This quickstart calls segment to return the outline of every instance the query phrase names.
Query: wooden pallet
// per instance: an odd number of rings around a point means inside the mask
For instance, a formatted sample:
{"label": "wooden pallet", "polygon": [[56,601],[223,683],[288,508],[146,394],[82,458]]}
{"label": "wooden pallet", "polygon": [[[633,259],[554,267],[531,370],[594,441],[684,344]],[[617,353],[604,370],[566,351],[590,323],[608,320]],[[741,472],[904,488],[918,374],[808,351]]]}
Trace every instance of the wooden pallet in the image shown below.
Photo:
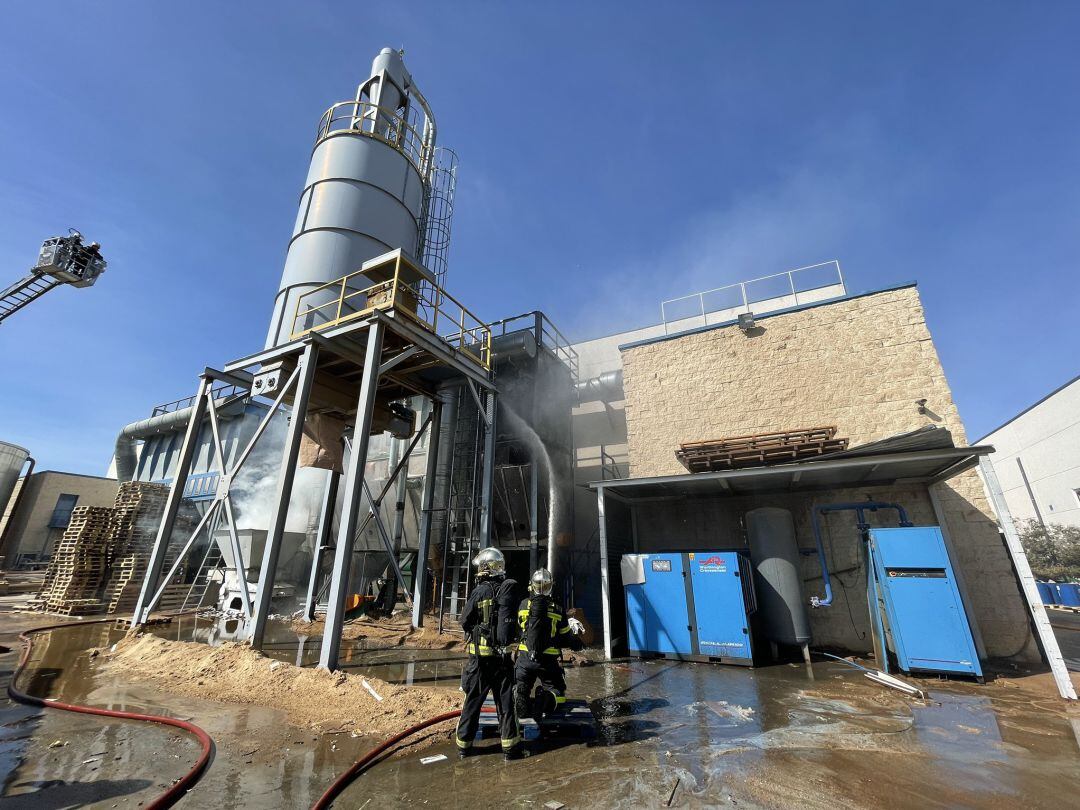
{"label": "wooden pallet", "polygon": [[727,470],[781,463],[819,456],[846,449],[848,442],[847,438],[834,438],[836,430],[834,426],[794,430],[775,433],[752,434],[705,441],[684,443],[676,453],[677,458],[689,472],[695,473]]}

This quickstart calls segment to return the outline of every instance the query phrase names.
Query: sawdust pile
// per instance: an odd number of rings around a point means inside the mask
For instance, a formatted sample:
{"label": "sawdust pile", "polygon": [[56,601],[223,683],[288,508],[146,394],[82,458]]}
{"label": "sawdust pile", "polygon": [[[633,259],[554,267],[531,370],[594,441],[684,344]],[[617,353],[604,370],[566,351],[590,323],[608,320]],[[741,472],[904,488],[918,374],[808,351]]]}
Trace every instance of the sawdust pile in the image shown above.
{"label": "sawdust pile", "polygon": [[[232,642],[215,647],[194,643],[168,640],[145,634],[126,637],[104,656],[106,669],[126,679],[137,678],[148,680],[175,694],[229,703],[264,706],[285,711],[291,724],[323,731],[349,731],[367,735],[386,736],[423,719],[460,708],[460,698],[455,692],[421,687],[394,686],[379,679],[298,667],[267,657],[245,645]],[[365,682],[382,700],[370,694]]]}
{"label": "sawdust pile", "polygon": [[[439,633],[434,625],[417,629],[411,626],[410,616],[404,614],[388,618],[359,617],[344,624],[341,638],[351,640],[363,640],[367,649],[400,646],[420,649],[458,650],[464,651],[464,639],[462,635]],[[291,628],[299,634],[320,636],[324,630],[324,623],[321,619],[310,623],[302,620],[292,620]],[[434,624],[436,620],[429,616],[429,624]]]}

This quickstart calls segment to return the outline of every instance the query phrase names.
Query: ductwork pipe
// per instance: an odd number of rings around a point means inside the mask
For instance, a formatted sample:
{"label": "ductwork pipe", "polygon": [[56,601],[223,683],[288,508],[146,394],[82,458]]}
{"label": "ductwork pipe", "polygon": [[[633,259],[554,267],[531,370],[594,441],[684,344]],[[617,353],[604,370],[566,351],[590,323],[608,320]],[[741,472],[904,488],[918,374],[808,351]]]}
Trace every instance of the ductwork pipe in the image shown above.
{"label": "ductwork pipe", "polygon": [[575,386],[575,391],[578,403],[598,401],[609,402],[624,399],[623,382],[623,370],[617,370],[604,373],[596,377],[580,381]]}
{"label": "ductwork pipe", "polygon": [[115,457],[117,479],[121,482],[131,481],[135,476],[137,465],[136,444],[138,440],[166,433],[173,432],[186,426],[192,413],[193,405],[184,408],[131,423],[124,427],[117,436],[114,453]]}

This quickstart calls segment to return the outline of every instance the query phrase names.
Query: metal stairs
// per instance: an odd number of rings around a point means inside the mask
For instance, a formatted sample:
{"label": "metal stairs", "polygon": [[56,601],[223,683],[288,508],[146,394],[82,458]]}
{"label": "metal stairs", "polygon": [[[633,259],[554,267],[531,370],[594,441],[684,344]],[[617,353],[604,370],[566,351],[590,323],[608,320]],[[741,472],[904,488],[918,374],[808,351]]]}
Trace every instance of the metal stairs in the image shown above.
{"label": "metal stairs", "polygon": [[469,390],[462,386],[458,393],[457,419],[454,428],[453,452],[448,472],[450,477],[449,498],[442,530],[444,534],[442,569],[439,592],[439,632],[446,630],[449,622],[457,620],[468,597],[470,586],[469,565],[478,542],[480,507],[480,473],[483,439],[483,418]]}

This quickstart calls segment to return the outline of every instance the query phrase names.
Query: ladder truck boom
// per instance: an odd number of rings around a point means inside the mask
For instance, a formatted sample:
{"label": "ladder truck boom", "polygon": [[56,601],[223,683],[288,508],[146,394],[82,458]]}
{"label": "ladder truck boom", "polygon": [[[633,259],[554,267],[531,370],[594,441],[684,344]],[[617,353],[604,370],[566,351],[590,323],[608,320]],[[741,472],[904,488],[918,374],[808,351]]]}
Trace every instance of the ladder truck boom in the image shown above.
{"label": "ladder truck boom", "polygon": [[107,264],[100,252],[100,245],[96,243],[84,244],[82,234],[70,228],[68,236],[49,238],[43,243],[36,262],[30,273],[0,293],[0,322],[54,288],[65,284],[79,288],[92,286],[105,269]]}

